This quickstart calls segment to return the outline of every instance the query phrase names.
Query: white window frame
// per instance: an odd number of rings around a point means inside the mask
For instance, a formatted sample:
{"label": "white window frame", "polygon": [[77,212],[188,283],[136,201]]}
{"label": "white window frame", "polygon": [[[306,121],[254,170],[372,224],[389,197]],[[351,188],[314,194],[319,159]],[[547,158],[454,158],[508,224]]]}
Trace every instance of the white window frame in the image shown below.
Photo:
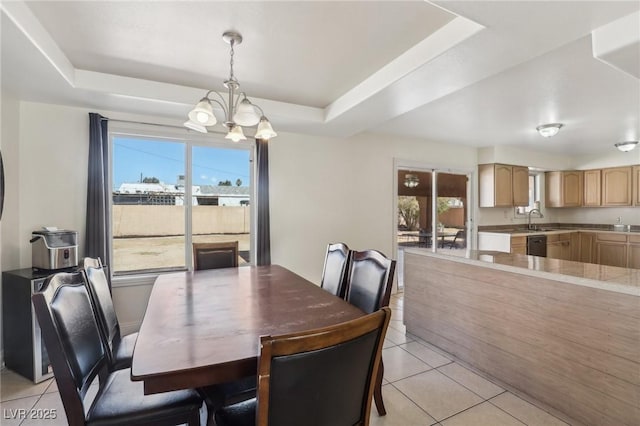
{"label": "white window frame", "polygon": [[[527,206],[518,206],[514,207],[514,218],[527,218],[531,210],[541,208],[541,201],[540,199],[542,195],[542,177],[543,172],[533,170],[529,170],[529,177],[534,177],[534,186],[533,205],[531,204]],[[541,217],[538,213],[534,213],[534,217]]]}
{"label": "white window frame", "polygon": [[[250,225],[250,264],[256,264],[255,242],[256,218],[256,188],[254,164],[255,144],[253,140],[242,141],[237,143],[228,141],[220,134],[213,133],[205,134],[198,134],[172,126],[150,125],[139,123],[119,122],[115,119],[108,132],[109,145],[108,150],[109,159],[108,176],[110,192],[113,187],[113,148],[114,138],[120,137],[170,141],[183,143],[185,150],[185,200],[191,200],[192,194],[192,148],[196,146],[229,149],[239,149],[249,151],[250,175],[250,199],[249,204],[251,220]],[[113,273],[115,286],[144,285],[155,279],[158,275],[184,270],[192,270],[191,260],[192,252],[191,248],[192,240],[192,203],[185,203],[185,267],[181,269],[163,270],[150,270]],[[110,223],[113,223],[112,216],[113,197],[109,196],[108,212]],[[111,230],[109,228],[109,238],[113,241]],[[110,255],[113,260],[113,243]]]}

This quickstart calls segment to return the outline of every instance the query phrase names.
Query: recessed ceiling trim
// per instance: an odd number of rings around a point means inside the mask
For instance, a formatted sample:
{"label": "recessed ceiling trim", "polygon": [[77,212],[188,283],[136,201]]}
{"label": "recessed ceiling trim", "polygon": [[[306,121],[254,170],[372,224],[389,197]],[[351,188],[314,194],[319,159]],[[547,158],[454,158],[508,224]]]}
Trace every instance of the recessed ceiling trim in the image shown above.
{"label": "recessed ceiling trim", "polygon": [[9,18],[24,34],[43,55],[67,82],[70,86],[74,87],[75,79],[74,80],[75,68],[50,35],[44,28],[28,7],[21,1],[12,1],[8,2],[0,2],[0,8]]}
{"label": "recessed ceiling trim", "polygon": [[[107,94],[122,98],[126,97],[131,103],[140,103],[131,107],[149,108],[150,102],[165,105],[159,108],[164,109],[167,104],[172,104],[183,113],[192,107],[193,98],[201,96],[203,89],[128,77],[85,70],[76,69],[50,35],[26,5],[20,1],[13,2],[0,2],[0,8],[52,66],[66,81],[71,88]],[[267,109],[273,117],[284,117],[306,123],[323,123],[325,114],[323,109],[263,99],[253,98]]]}
{"label": "recessed ceiling trim", "polygon": [[326,121],[330,121],[350,110],[375,94],[381,91],[408,74],[485,28],[485,27],[470,20],[462,17],[457,17],[420,42],[409,49],[330,104],[326,109]]}
{"label": "recessed ceiling trim", "polygon": [[640,22],[640,11],[619,19],[601,27],[596,29],[592,33],[592,41],[593,57],[618,70],[626,73],[636,78],[640,79],[640,32],[638,32],[638,22]]}

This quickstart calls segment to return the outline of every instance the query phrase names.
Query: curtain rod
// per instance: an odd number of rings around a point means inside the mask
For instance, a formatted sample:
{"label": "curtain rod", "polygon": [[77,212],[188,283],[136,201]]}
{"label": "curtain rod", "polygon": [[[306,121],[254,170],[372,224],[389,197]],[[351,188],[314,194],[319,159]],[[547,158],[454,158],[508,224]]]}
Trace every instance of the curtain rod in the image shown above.
{"label": "curtain rod", "polygon": [[[180,129],[190,133],[198,134],[199,132],[181,126],[165,124],[146,122],[128,120],[116,119],[110,119],[105,117],[101,117],[101,120],[108,121],[125,123],[136,124],[156,126],[163,127]],[[226,133],[216,130],[212,130],[207,133],[211,133],[224,135]]]}

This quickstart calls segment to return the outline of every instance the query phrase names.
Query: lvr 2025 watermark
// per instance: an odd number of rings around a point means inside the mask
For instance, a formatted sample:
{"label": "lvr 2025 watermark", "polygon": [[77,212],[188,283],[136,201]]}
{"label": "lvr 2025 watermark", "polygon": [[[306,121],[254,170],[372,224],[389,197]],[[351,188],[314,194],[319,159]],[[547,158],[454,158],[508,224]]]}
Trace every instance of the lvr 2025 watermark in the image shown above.
{"label": "lvr 2025 watermark", "polygon": [[48,420],[52,420],[57,418],[57,409],[35,409],[3,409],[3,419],[24,420],[29,419]]}

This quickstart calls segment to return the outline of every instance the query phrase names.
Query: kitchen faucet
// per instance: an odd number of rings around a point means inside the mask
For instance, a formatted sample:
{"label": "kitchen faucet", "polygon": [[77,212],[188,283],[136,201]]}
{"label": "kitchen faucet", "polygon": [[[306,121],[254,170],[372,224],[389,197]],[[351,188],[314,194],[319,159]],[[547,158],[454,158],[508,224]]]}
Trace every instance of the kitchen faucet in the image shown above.
{"label": "kitchen faucet", "polygon": [[537,212],[538,213],[540,218],[542,218],[544,217],[540,210],[541,209],[535,208],[531,210],[530,210],[528,214],[528,229],[531,230],[535,228],[533,226],[532,228],[531,219],[531,214],[535,212]]}

